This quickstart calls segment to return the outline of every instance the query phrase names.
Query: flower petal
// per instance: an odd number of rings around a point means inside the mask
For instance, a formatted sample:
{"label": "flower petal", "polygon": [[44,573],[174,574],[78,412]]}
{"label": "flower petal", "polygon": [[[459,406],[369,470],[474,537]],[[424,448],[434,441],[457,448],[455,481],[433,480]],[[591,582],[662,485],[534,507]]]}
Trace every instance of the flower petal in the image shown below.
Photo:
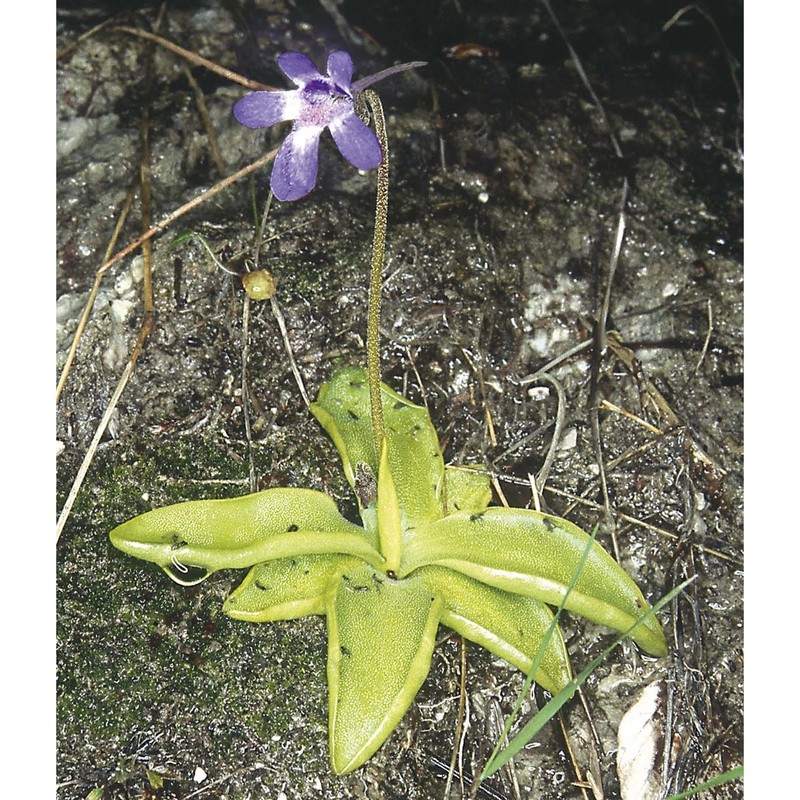
{"label": "flower petal", "polygon": [[357,117],[354,112],[346,115],[330,124],[329,129],[340,152],[352,165],[359,169],[368,170],[375,169],[380,165],[382,158],[382,151],[375,132]]}
{"label": "flower petal", "polygon": [[240,124],[250,128],[264,128],[269,127],[279,122],[296,118],[299,107],[298,89],[289,91],[257,91],[243,97],[235,105],[233,111],[234,116]]}
{"label": "flower petal", "polygon": [[322,79],[323,77],[312,61],[304,54],[297,52],[288,52],[280,55],[277,59],[278,66],[290,80],[300,87],[304,86],[311,81],[315,79]]}
{"label": "flower petal", "polygon": [[318,166],[318,151],[319,139],[322,129],[317,127],[301,126],[293,129],[284,141],[275,159],[271,179],[271,188],[277,199],[283,201],[291,201],[300,199],[310,192],[316,183]]}
{"label": "flower petal", "polygon": [[332,78],[337,85],[349,93],[352,79],[353,69],[353,63],[349,54],[345,51],[334,51],[329,55],[327,63],[327,69],[329,77]]}

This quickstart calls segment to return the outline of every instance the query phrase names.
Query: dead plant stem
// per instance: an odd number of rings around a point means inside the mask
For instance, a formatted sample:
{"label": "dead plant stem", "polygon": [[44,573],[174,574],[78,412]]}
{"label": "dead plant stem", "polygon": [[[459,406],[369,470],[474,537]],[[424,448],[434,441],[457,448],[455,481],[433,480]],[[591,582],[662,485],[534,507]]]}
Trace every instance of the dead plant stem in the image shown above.
{"label": "dead plant stem", "polygon": [[[100,441],[112,417],[118,402],[134,370],[136,363],[153,328],[154,302],[152,279],[152,243],[149,238],[142,240],[143,272],[143,319],[140,331],[125,368],[100,421],[58,518],[56,530],[56,542],[59,539],[92,461]],[[152,221],[152,204],[149,139],[149,112],[146,108],[143,113],[140,134],[141,149],[140,166],[140,198],[143,229],[149,229]]]}
{"label": "dead plant stem", "polygon": [[166,39],[150,32],[126,26],[116,26],[114,30],[122,32],[145,39],[159,45],[196,65],[201,66],[233,82],[238,83],[252,90],[274,91],[275,87],[270,86],[251,80],[181,47]]}
{"label": "dead plant stem", "polygon": [[139,183],[139,175],[137,175],[130,187],[104,256],[106,263],[96,272],[93,284],[86,302],[64,365],[62,369],[56,391],[56,404],[59,401],[75,358],[78,346],[89,319],[104,276],[111,265],[108,261],[120,235],[133,203]]}
{"label": "dead plant stem", "polygon": [[[57,401],[61,393],[94,303],[100,283],[108,269],[126,257],[182,216],[191,211],[232,184],[261,168],[274,159],[278,148],[274,148],[251,164],[224,179],[177,209],[159,222],[151,226],[138,238],[106,260],[97,270],[93,287],[85,307],[70,349],[67,363],[63,369],[57,389]],[[112,241],[116,242],[116,231]],[[122,224],[118,222],[118,229]]]}

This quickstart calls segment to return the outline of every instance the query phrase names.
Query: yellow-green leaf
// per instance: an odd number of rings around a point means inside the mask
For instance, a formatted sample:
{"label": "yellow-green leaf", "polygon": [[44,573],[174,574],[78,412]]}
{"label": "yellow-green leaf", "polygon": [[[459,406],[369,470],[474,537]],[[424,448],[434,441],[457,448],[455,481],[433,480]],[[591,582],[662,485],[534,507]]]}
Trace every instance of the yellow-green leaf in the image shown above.
{"label": "yellow-green leaf", "polygon": [[477,513],[486,509],[492,497],[489,475],[482,466],[466,466],[447,466],[445,470],[446,488],[447,514],[460,511],[472,514]]}
{"label": "yellow-green leaf", "polygon": [[[444,478],[444,466],[437,436],[426,411],[382,384],[381,389],[385,433],[389,448],[388,461],[405,527],[410,528],[441,516]],[[378,475],[378,463],[371,424],[368,386],[366,372],[359,368],[346,368],[336,372],[329,382],[321,387],[317,401],[311,405],[311,411],[332,438],[341,456],[346,477],[358,495],[357,466],[365,463],[373,475]]]}
{"label": "yellow-green leaf", "polygon": [[129,520],[113,530],[110,535],[112,543],[125,553],[158,564],[178,583],[191,586],[218,569],[248,567],[267,560],[309,553],[338,553],[355,555],[377,566],[382,563],[382,558],[365,537],[364,529],[344,519],[329,496],[313,490],[275,488],[237,498],[185,502],[153,510]]}
{"label": "yellow-green leaf", "polygon": [[402,538],[401,517],[395,483],[388,463],[388,440],[383,439],[381,457],[379,467],[377,493],[377,522],[381,552],[386,562],[385,571],[395,571],[399,568]]}
{"label": "yellow-green leaf", "polygon": [[332,766],[338,774],[348,773],[361,765],[382,745],[408,709],[429,671],[441,606],[418,578],[396,581],[365,566],[343,574],[329,596],[327,612],[328,635],[329,732]]}
{"label": "yellow-green leaf", "polygon": [[358,564],[358,560],[337,554],[305,555],[280,559],[256,565],[250,570],[240,586],[231,593],[223,605],[223,611],[233,618],[253,622],[264,622],[293,619],[312,614],[324,614],[327,596],[332,579],[338,579],[340,574]]}
{"label": "yellow-green leaf", "polygon": [[[529,510],[493,507],[475,514],[459,513],[450,515],[433,523],[407,544],[398,577],[405,577],[419,567],[430,564],[445,566],[499,589],[529,596],[556,606],[564,598],[589,541],[588,535],[567,520]],[[649,609],[637,585],[596,541],[591,546],[582,571],[564,607],[618,631],[625,631]],[[667,654],[666,640],[657,619],[650,617],[634,631],[632,638],[649,653],[660,656]]]}
{"label": "yellow-green leaf", "polygon": [[[475,642],[527,674],[531,669],[539,647],[553,620],[553,614],[545,604],[533,598],[500,590],[449,569],[431,566],[420,569],[417,573],[425,582],[432,594],[441,597],[444,603],[441,621],[466,638]],[[564,688],[572,677],[569,658],[560,628],[555,626],[546,646],[535,679],[543,688],[554,694]]]}

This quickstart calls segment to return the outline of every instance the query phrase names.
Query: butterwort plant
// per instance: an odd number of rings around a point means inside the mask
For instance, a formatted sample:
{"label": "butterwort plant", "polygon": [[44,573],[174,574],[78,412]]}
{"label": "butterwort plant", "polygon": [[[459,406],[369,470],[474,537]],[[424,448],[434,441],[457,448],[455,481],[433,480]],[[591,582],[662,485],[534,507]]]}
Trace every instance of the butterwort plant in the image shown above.
{"label": "butterwort plant", "polygon": [[[379,456],[374,446],[367,375],[361,367],[340,368],[322,388],[310,409],[336,445],[360,511],[361,525],[345,520],[328,494],[304,488],[274,488],[232,499],[185,502],[150,511],[117,527],[110,535],[116,548],[161,566],[174,581],[187,585],[198,583],[216,570],[251,568],[241,584],[226,600],[222,610],[235,619],[258,622],[292,619],[315,613],[327,619],[330,754],[334,770],[341,774],[355,770],[381,746],[406,712],[428,674],[439,625],[445,625],[528,674],[543,646],[535,681],[552,694],[564,689],[573,676],[561,631],[546,635],[554,617],[549,606],[559,605],[619,631],[628,631],[649,609],[636,584],[601,546],[568,520],[531,510],[490,506],[489,476],[482,470],[445,467],[438,439],[426,410],[382,384],[381,391],[386,433]],[[667,646],[658,622],[651,615],[639,624],[631,636],[648,654],[665,655]]]}
{"label": "butterwort plant", "polygon": [[[381,382],[379,355],[380,293],[388,198],[388,141],[380,102],[370,83],[418,64],[403,65],[352,83],[352,60],[343,50],[330,54],[325,76],[301,53],[284,54],[277,61],[298,88],[287,92],[255,92],[238,102],[234,112],[239,121],[257,128],[291,119],[295,122],[275,162],[271,184],[276,196],[296,199],[308,193],[315,184],[318,140],[327,126],[344,157],[361,169],[379,168],[367,322],[367,369],[355,366],[340,368],[321,388],[310,410],[336,446],[360,513],[361,525],[344,518],[328,494],[301,487],[274,488],[231,499],[192,501],[155,509],[122,524],[111,532],[111,542],[123,552],[157,564],[178,584],[193,585],[219,569],[249,569],[245,578],[224,603],[223,610],[234,619],[261,623],[324,614],[328,638],[329,744],[332,768],[341,775],[357,769],[379,749],[405,714],[429,672],[439,625],[447,626],[534,677],[545,690],[557,694],[571,682],[572,672],[564,640],[550,607],[559,606],[629,635],[644,651],[658,657],[668,653],[664,634],[636,583],[596,541],[568,520],[531,510],[491,506],[490,480],[484,469],[447,467],[429,413]],[[374,132],[357,112],[360,93],[373,117]]]}

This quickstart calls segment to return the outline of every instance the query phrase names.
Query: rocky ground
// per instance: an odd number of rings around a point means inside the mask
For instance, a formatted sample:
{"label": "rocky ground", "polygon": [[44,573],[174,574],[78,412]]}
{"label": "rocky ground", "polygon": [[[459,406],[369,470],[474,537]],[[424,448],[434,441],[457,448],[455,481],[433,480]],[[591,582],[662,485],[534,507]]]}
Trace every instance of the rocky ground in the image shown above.
{"label": "rocky ground", "polygon": [[[570,51],[544,3],[234,1],[169,3],[160,31],[184,48],[264,83],[286,86],[273,60],[283,50],[302,50],[321,65],[330,49],[349,49],[359,77],[403,60],[426,60],[429,66],[378,85],[388,117],[392,170],[383,325],[384,381],[430,409],[448,463],[485,462],[509,504],[531,504],[530,476],[543,466],[560,404],[553,378],[563,390],[563,431],[543,499],[549,509],[599,533],[652,602],[690,576],[692,587],[660,614],[673,652],[658,662],[622,647],[592,675],[578,699],[503,772],[476,790],[482,797],[618,798],[632,779],[616,772],[618,722],[646,685],[659,688],[653,798],[682,791],[741,763],[743,748],[742,311],[741,4],[707,4],[708,17],[691,8],[667,27],[682,5],[664,2],[566,2],[556,8]],[[137,513],[177,500],[238,495],[254,487],[308,486],[329,491],[349,515],[355,510],[334,450],[304,406],[270,304],[250,303],[247,394],[242,391],[244,294],[238,274],[247,268],[270,167],[204,203],[154,238],[153,261],[154,325],[64,528],[58,547],[58,798],[170,798],[443,798],[453,747],[461,747],[450,797],[467,796],[523,677],[476,646],[466,645],[468,726],[460,744],[456,734],[463,643],[443,630],[428,682],[399,728],[364,768],[341,779],[328,766],[324,623],[320,619],[252,626],[221,615],[221,601],[242,576],[219,572],[195,588],[176,587],[162,572],[112,549],[107,531]],[[82,39],[77,38],[108,19],[144,30],[156,27],[155,5],[62,3],[58,6],[58,211],[57,346],[60,371],[122,206],[140,170],[142,115],[148,114],[154,220],[161,218],[278,143],[283,132],[245,130],[230,115],[244,88],[108,25]],[[326,133],[321,148],[319,184],[307,200],[272,205],[260,264],[273,272],[297,366],[312,398],[337,365],[362,362],[375,175],[360,175],[341,159]],[[106,273],[58,408],[58,505],[62,505],[141,329],[145,263],[140,250]],[[571,616],[563,625],[577,670],[614,638],[608,631]],[[117,246],[138,237],[143,218],[138,191]],[[597,327],[613,264],[606,347]],[[219,145],[216,158],[196,99],[200,95]],[[729,784],[708,797],[743,797],[741,784]],[[617,261],[614,247],[624,201],[625,235]],[[527,714],[547,699],[537,690],[526,704]]]}

